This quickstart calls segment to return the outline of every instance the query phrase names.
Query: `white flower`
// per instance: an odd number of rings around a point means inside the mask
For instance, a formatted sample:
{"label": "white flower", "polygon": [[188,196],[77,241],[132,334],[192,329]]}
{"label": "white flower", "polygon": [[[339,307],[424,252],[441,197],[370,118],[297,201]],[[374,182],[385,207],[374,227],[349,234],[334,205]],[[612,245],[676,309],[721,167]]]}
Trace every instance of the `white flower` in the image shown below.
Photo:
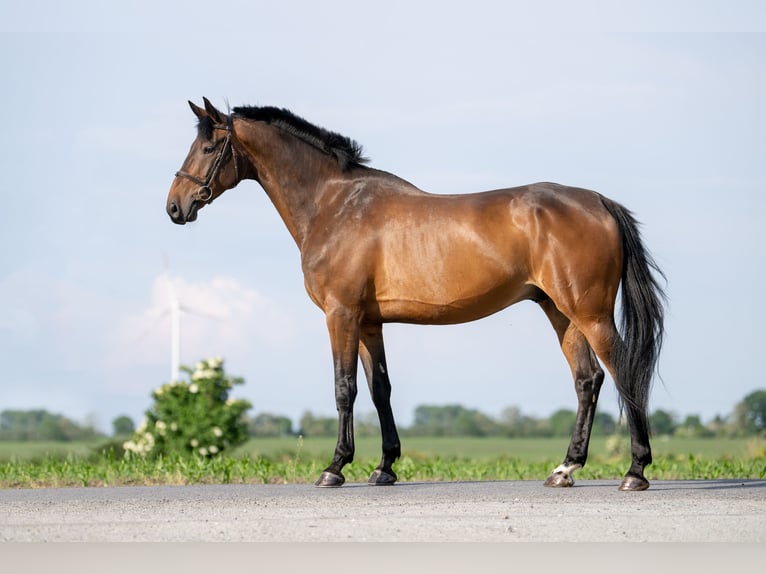
{"label": "white flower", "polygon": [[171,422],[170,426],[170,430],[174,432],[178,430],[178,426],[176,422]]}
{"label": "white flower", "polygon": [[202,371],[205,367],[206,366],[204,362],[200,361],[201,362],[197,362],[195,366],[195,371]]}
{"label": "white flower", "polygon": [[193,394],[194,394],[198,393],[199,389],[199,387],[197,384],[193,383],[189,386],[189,391]]}
{"label": "white flower", "polygon": [[216,357],[208,360],[208,366],[212,369],[219,369],[222,365],[224,360],[220,357]]}
{"label": "white flower", "polygon": [[199,441],[196,439],[192,439],[190,442],[190,446],[193,448],[195,448],[199,445]]}
{"label": "white flower", "polygon": [[198,450],[199,454],[203,456],[207,456],[208,454],[208,449],[207,449],[203,447]]}
{"label": "white flower", "polygon": [[223,431],[217,426],[212,429],[213,434],[217,437],[221,437],[223,435]]}
{"label": "white flower", "polygon": [[146,432],[142,432],[134,434],[134,439],[127,441],[123,444],[123,448],[126,450],[142,456],[150,452],[153,448],[155,444],[154,436],[150,433]]}
{"label": "white flower", "polygon": [[216,378],[218,375],[217,371],[211,368],[204,368],[202,369],[198,369],[192,374],[191,379],[194,380]]}
{"label": "white flower", "polygon": [[212,454],[216,454],[218,451],[219,450],[217,446],[216,445],[212,445],[208,447],[209,452]]}
{"label": "white flower", "polygon": [[167,427],[167,425],[164,421],[160,420],[156,421],[155,426],[158,432],[161,436],[165,436]]}

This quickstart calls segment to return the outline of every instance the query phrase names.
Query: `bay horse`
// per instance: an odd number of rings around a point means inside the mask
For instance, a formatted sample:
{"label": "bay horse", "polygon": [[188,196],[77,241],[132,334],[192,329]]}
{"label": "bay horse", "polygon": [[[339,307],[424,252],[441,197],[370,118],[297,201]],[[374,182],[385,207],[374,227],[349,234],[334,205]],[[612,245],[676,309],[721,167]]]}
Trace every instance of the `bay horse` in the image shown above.
{"label": "bay horse", "polygon": [[[613,377],[630,431],[632,462],[619,487],[630,492],[649,488],[643,470],[652,461],[647,416],[649,392],[663,338],[664,294],[656,276],[664,276],[643,245],[634,216],[620,204],[590,190],[547,183],[461,195],[428,194],[395,175],[369,167],[357,142],[312,124],[284,109],[272,107],[236,107],[225,115],[204,98],[204,109],[188,102],[198,121],[197,135],[169,191],[165,210],[176,225],[196,221],[200,209],[246,178],[258,182],[273,203],[299,249],[307,294],[324,311],[331,344],[339,427],[333,460],[317,479],[316,487],[337,487],[346,482],[341,469],[354,459],[353,407],[357,391],[357,365],[360,358],[380,423],[383,456],[367,482],[374,485],[391,485],[398,479],[392,467],[402,450],[390,402],[391,388],[382,332],[383,323],[453,324],[481,319],[523,300],[536,301],[551,322],[573,376],[579,406],[571,440],[563,463],[551,471],[544,484],[553,487],[573,486],[573,473],[585,464],[597,402],[604,375],[599,359]],[[615,324],[615,303],[621,286],[621,330]]]}

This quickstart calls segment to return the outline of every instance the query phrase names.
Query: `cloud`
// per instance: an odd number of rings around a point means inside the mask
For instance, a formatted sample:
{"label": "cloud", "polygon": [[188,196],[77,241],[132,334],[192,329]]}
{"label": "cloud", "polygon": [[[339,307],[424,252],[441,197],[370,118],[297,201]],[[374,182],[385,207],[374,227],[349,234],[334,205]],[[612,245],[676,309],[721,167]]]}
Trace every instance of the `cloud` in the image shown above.
{"label": "cloud", "polygon": [[216,356],[230,357],[246,353],[256,345],[274,349],[284,347],[292,338],[296,329],[295,322],[288,313],[273,301],[231,277],[216,277],[209,280],[194,282],[164,274],[154,279],[149,302],[144,308],[127,314],[120,319],[112,335],[107,364],[111,368],[132,365],[153,365],[170,360],[170,281],[173,286],[182,309],[181,321],[181,364],[192,364],[199,359]]}

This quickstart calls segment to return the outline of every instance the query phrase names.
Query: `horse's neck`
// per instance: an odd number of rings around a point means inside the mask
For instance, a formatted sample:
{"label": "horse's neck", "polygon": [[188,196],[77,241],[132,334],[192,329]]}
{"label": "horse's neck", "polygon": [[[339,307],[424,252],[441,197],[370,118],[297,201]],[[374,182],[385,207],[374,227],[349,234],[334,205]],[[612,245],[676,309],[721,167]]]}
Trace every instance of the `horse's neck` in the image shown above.
{"label": "horse's neck", "polygon": [[307,145],[277,133],[278,128],[259,122],[254,122],[249,125],[240,138],[257,173],[257,179],[271,200],[297,244],[301,246],[317,213],[316,192],[322,181],[326,178],[327,162],[334,161],[329,158],[319,157],[319,151],[300,149]]}

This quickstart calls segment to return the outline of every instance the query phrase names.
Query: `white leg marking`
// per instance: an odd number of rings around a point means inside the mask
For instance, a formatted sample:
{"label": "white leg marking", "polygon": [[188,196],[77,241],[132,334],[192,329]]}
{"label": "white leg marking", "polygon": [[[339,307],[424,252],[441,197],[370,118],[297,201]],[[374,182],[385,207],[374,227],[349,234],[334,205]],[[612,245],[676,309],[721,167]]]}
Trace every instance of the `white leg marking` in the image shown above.
{"label": "white leg marking", "polygon": [[560,473],[562,474],[569,475],[583,467],[579,464],[567,465],[561,464],[551,472],[554,474]]}

